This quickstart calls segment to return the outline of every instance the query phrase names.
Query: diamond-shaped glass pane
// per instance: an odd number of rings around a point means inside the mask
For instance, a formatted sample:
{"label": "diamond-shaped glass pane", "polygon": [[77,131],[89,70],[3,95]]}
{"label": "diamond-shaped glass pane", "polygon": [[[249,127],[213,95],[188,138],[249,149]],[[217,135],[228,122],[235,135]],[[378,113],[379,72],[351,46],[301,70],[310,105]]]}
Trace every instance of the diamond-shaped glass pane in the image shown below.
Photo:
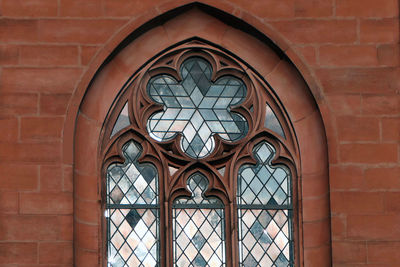
{"label": "diamond-shaped glass pane", "polygon": [[238,189],[237,200],[239,205],[291,205],[290,196],[291,183],[290,174],[286,167],[280,165],[276,166],[272,166],[270,162],[275,154],[275,150],[272,145],[271,145],[266,142],[263,142],[254,148],[254,154],[258,162],[256,166],[246,165],[240,168],[238,179]]}
{"label": "diamond-shaped glass pane", "polygon": [[159,235],[158,218],[158,209],[109,209],[109,218],[108,222],[109,228],[108,257],[108,266],[117,267],[137,266],[144,267],[151,267],[158,266]]}
{"label": "diamond-shaped glass pane", "polygon": [[215,149],[213,134],[219,134],[221,138],[231,141],[235,141],[242,138],[247,134],[248,128],[248,124],[245,118],[239,114],[230,111],[231,107],[239,104],[245,100],[247,90],[245,84],[237,78],[232,76],[225,76],[219,79],[214,84],[211,80],[212,72],[212,67],[206,60],[196,57],[185,60],[180,69],[182,80],[181,82],[176,81],[173,77],[166,75],[158,75],[150,80],[147,87],[149,96],[157,103],[164,105],[164,111],[153,114],[148,120],[147,129],[151,137],[159,141],[163,141],[174,138],[176,134],[182,134],[181,147],[185,153],[194,158],[200,158],[208,156]]}
{"label": "diamond-shaped glass pane", "polygon": [[291,247],[290,243],[291,239],[290,218],[290,210],[272,210],[250,209],[238,209],[239,225],[239,248],[240,253],[239,258],[240,262],[240,266],[247,267],[270,266],[282,267],[287,266],[291,266]]}
{"label": "diamond-shaped glass pane", "polygon": [[114,164],[109,167],[107,173],[107,185],[108,189],[107,194],[108,204],[158,204],[158,175],[155,167],[149,164],[140,164],[136,161],[140,157],[141,150],[140,146],[131,140],[124,146],[122,150],[126,160],[124,164]]}
{"label": "diamond-shaped glass pane", "polygon": [[125,160],[124,164],[114,164],[110,165],[107,171],[107,208],[106,212],[108,227],[108,266],[117,267],[126,267],[130,266],[151,267],[158,266],[159,262],[159,231],[158,176],[157,171],[154,166],[147,164],[139,164],[138,159],[142,151],[140,145],[130,140],[122,149]]}
{"label": "diamond-shaped glass pane", "polygon": [[[188,188],[192,193],[192,198],[179,198],[174,201],[174,206],[172,214],[173,218],[173,246],[174,266],[225,266],[225,246],[224,211],[222,203],[219,199],[215,198],[211,200],[206,198],[204,194],[208,186],[208,180],[201,174],[197,173],[188,178]],[[193,208],[193,204],[199,205],[199,208]]]}
{"label": "diamond-shaped glass pane", "polygon": [[240,266],[244,267],[267,266],[292,266],[292,232],[291,228],[292,222],[291,210],[289,209],[291,204],[291,178],[290,173],[286,167],[281,165],[275,166],[270,165],[275,154],[275,150],[273,146],[266,142],[262,142],[256,146],[253,151],[257,162],[256,166],[246,165],[240,168],[238,176],[238,190],[237,194],[238,212],[238,221],[239,252]]}

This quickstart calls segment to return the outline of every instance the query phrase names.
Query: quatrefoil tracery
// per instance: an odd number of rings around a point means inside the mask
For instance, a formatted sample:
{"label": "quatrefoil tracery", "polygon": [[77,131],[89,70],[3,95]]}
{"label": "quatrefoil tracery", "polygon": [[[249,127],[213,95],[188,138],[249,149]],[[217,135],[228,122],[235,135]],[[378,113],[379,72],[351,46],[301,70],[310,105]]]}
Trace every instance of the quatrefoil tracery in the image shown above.
{"label": "quatrefoil tracery", "polygon": [[164,110],[154,114],[148,119],[147,130],[152,138],[158,141],[165,141],[170,140],[178,134],[182,134],[180,148],[192,158],[202,158],[211,154],[216,146],[213,135],[217,134],[223,139],[230,141],[236,141],[245,137],[248,131],[248,123],[243,116],[230,110],[232,106],[240,104],[245,100],[247,91],[243,82],[234,76],[224,76],[213,82],[211,81],[212,67],[206,60],[198,57],[192,57],[183,62],[180,69],[182,81],[178,83],[172,76],[163,74],[152,77],[147,86],[147,92],[152,100],[164,106]]}

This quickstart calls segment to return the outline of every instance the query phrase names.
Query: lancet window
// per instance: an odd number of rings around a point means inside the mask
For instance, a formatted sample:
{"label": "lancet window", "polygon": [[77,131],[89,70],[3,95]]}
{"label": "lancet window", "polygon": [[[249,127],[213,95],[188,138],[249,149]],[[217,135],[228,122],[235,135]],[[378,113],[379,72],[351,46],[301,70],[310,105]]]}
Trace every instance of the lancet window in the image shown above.
{"label": "lancet window", "polygon": [[199,40],[193,40],[176,46],[157,56],[132,75],[110,111],[103,136],[102,148],[103,161],[107,259],[108,265],[114,267],[137,266],[244,266],[294,266],[297,253],[296,238],[297,234],[296,177],[298,153],[292,128],[282,105],[267,81],[241,59],[236,58],[228,52]]}

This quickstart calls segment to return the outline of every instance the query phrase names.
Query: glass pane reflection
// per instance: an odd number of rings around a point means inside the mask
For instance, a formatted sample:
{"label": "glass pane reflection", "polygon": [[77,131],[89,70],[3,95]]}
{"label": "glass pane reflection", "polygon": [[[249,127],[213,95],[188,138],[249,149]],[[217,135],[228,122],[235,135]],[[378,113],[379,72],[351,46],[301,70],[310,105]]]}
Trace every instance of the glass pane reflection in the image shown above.
{"label": "glass pane reflection", "polygon": [[[191,266],[195,267],[214,266],[225,266],[225,254],[224,207],[222,202],[216,198],[207,198],[203,195],[208,186],[208,180],[202,175],[197,173],[188,178],[188,188],[192,193],[192,198],[179,198],[174,202],[173,213],[173,234],[174,266],[184,267]],[[198,208],[192,206],[197,204]]]}
{"label": "glass pane reflection", "polygon": [[182,77],[182,81],[178,82],[168,75],[159,75],[151,79],[148,84],[148,95],[156,102],[164,105],[164,111],[153,114],[149,119],[147,129],[153,139],[160,141],[164,141],[172,138],[180,132],[183,136],[181,143],[181,147],[185,153],[194,158],[200,158],[208,156],[214,149],[214,142],[213,135],[218,134],[224,139],[231,141],[235,141],[242,138],[247,134],[248,126],[246,119],[239,114],[231,112],[230,108],[241,103],[246,98],[246,87],[242,81],[232,76],[225,76],[219,79],[214,83],[211,82],[212,68],[208,62],[201,58],[194,57],[184,61],[180,70]]}
{"label": "glass pane reflection", "polygon": [[111,134],[110,138],[111,138],[118,132],[124,128],[130,125],[129,117],[128,112],[128,103],[126,103],[120,113],[116,121]]}
{"label": "glass pane reflection", "polygon": [[135,266],[152,267],[157,266],[158,258],[158,209],[137,209],[133,210],[127,209],[109,209],[110,216],[109,221],[108,267],[128,267]]}
{"label": "glass pane reflection", "polygon": [[271,130],[275,132],[284,138],[285,138],[285,135],[281,125],[275,114],[271,108],[267,103],[266,106],[266,113],[264,125],[266,128]]}
{"label": "glass pane reflection", "polygon": [[290,266],[290,245],[291,233],[289,215],[290,211],[286,210],[272,210],[250,209],[239,209],[238,218],[239,216],[239,230],[240,266],[246,267],[267,266],[278,266],[276,267]]}
{"label": "glass pane reflection", "polygon": [[260,205],[286,205],[291,204],[290,197],[290,177],[289,172],[284,166],[272,166],[270,163],[275,153],[275,149],[269,144],[264,142],[254,148],[254,154],[258,162],[256,166],[245,165],[239,170],[238,185],[238,193],[237,198],[238,204],[244,204],[251,205],[255,204]]}
{"label": "glass pane reflection", "polygon": [[158,189],[158,176],[156,168],[149,164],[139,164],[137,161],[141,153],[141,147],[133,141],[129,141],[122,149],[125,160],[125,164],[114,164],[110,165],[107,171],[107,208],[106,212],[107,216],[108,232],[108,267],[128,267],[132,266],[149,267],[158,266],[159,256],[159,222]]}
{"label": "glass pane reflection", "polygon": [[292,223],[291,198],[291,178],[290,173],[287,168],[281,165],[275,166],[271,166],[271,161],[275,154],[275,150],[273,146],[266,142],[262,142],[256,146],[253,151],[257,162],[256,166],[248,165],[242,166],[239,171],[238,180],[238,190],[237,194],[239,229],[238,235],[239,241],[239,254],[240,266],[245,267],[268,266],[282,267],[293,265],[292,254],[292,231],[291,227]]}

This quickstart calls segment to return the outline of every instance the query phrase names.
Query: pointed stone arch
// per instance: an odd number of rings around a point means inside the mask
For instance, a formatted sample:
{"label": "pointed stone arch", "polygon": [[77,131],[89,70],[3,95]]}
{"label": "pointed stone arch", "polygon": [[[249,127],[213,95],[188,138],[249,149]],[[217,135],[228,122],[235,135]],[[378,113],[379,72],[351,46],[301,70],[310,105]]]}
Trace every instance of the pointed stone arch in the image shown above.
{"label": "pointed stone arch", "polygon": [[[102,162],[99,156],[99,142],[104,122],[114,100],[118,98],[120,90],[131,75],[148,61],[167,48],[190,38],[198,37],[218,45],[243,59],[263,76],[271,86],[285,108],[295,131],[299,153],[300,172],[298,176],[298,202],[300,218],[302,226],[299,236],[299,266],[331,266],[329,195],[328,162],[326,136],[321,116],[316,100],[321,102],[321,97],[307,69],[297,69],[291,61],[298,61],[297,67],[302,63],[293,54],[283,41],[270,28],[259,31],[240,20],[220,10],[199,4],[191,4],[171,11],[159,16],[151,12],[133,20],[111,40],[92,62],[76,91],[70,104],[64,132],[64,162],[74,164],[74,244],[75,266],[105,266],[104,257],[104,235],[102,230],[101,175]],[[285,52],[278,48],[274,43],[278,44]]]}

